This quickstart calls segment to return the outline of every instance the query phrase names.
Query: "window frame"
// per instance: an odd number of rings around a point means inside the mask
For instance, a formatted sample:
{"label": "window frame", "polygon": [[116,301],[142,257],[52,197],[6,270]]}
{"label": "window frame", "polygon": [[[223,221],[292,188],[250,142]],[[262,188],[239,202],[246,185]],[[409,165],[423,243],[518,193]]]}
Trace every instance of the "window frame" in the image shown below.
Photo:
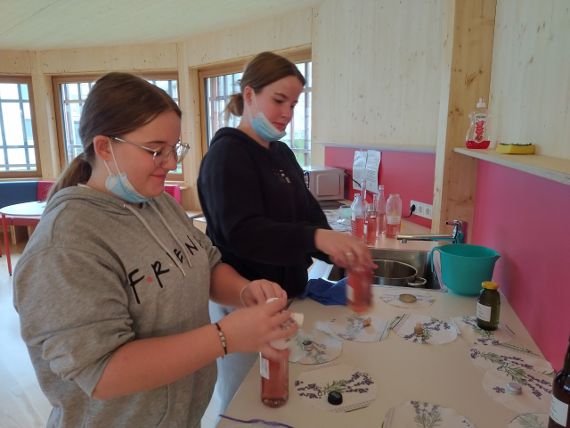
{"label": "window frame", "polygon": [[[62,101],[60,85],[68,83],[74,83],[90,81],[95,81],[106,73],[99,73],[75,75],[62,75],[52,76],[52,83],[54,98],[56,117],[57,140],[60,168],[63,169],[67,166],[65,141],[64,136]],[[144,72],[132,73],[146,80],[177,80],[177,85],[178,97],[177,102],[180,107],[181,101],[180,80],[177,72]],[[178,173],[172,172],[167,175],[167,182],[179,183],[184,181],[184,171],[183,166],[181,163],[182,172]]]}
{"label": "window frame", "polygon": [[31,123],[31,127],[34,143],[34,152],[36,160],[36,169],[33,171],[0,171],[0,179],[27,178],[41,178],[42,175],[39,144],[37,136],[36,118],[34,100],[32,80],[31,76],[13,75],[0,75],[0,82],[3,83],[27,84],[28,86],[29,103],[30,107]]}
{"label": "window frame", "polygon": [[[222,63],[214,64],[198,68],[199,103],[200,123],[200,140],[202,152],[202,157],[208,152],[207,127],[207,121],[208,119],[206,107],[206,79],[242,72],[245,66],[255,55],[251,55],[237,60],[226,61]],[[312,62],[312,51],[310,47],[303,47],[303,48],[281,51],[273,51],[276,53],[285,57],[294,63],[305,62]],[[304,87],[303,92],[306,92]]]}

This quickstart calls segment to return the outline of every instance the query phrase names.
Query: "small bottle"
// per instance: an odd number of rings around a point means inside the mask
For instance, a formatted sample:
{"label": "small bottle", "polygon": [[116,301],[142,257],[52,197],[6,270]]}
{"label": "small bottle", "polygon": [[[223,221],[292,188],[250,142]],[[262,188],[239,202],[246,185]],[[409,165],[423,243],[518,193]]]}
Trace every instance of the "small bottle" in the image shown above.
{"label": "small bottle", "polygon": [[394,238],[400,233],[402,210],[402,201],[399,194],[390,194],[386,203],[386,236],[390,238]]}
{"label": "small bottle", "polygon": [[357,313],[364,313],[371,309],[372,305],[372,271],[368,270],[364,270],[348,269],[348,277],[346,286],[347,302],[350,309]]}
{"label": "small bottle", "polygon": [[386,202],[384,192],[384,186],[380,184],[378,189],[377,212],[377,236],[379,237],[385,232],[386,228]]}
{"label": "small bottle", "polygon": [[485,330],[495,330],[498,328],[500,312],[500,295],[498,291],[499,286],[496,282],[490,281],[483,281],[482,284],[483,289],[481,290],[477,305],[476,315],[478,327]]}
{"label": "small bottle", "polygon": [[354,199],[351,207],[351,211],[352,219],[351,221],[352,235],[359,238],[364,239],[364,233],[365,211],[364,202],[361,194],[355,193]]}
{"label": "small bottle", "polygon": [[490,143],[487,137],[487,110],[486,105],[482,98],[480,98],[476,105],[476,110],[469,114],[470,122],[470,126],[467,132],[466,139],[466,147],[472,149],[487,149]]}
{"label": "small bottle", "polygon": [[375,246],[376,241],[377,237],[377,225],[378,227],[377,218],[377,201],[378,195],[373,193],[373,199],[372,203],[366,204],[365,223],[365,228],[366,244],[370,246]]}
{"label": "small bottle", "polygon": [[288,356],[288,352],[282,351],[282,357],[277,361],[268,359],[260,352],[261,395],[261,400],[263,404],[269,407],[275,408],[283,406],[288,400],[289,367]]}
{"label": "small bottle", "polygon": [[552,396],[550,415],[548,424],[548,428],[570,428],[570,337],[569,339],[569,343],[565,357],[563,368],[557,373],[553,381]]}

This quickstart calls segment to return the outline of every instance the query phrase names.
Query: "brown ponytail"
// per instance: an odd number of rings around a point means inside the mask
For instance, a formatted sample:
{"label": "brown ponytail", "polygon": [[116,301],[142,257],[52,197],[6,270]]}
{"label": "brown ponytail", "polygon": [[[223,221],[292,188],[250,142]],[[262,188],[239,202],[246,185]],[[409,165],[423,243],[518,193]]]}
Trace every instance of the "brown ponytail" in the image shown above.
{"label": "brown ponytail", "polygon": [[60,190],[64,188],[74,186],[80,183],[86,183],[90,178],[92,170],[91,166],[87,160],[86,161],[82,154],[76,157],[65,169],[51,188],[48,194],[47,199],[48,201]]}

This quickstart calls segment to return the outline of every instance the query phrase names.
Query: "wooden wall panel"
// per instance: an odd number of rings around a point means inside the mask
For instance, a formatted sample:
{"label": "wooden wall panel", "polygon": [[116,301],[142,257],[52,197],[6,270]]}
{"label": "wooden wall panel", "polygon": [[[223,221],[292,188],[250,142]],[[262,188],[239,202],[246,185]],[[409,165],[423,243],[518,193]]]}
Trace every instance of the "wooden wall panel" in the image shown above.
{"label": "wooden wall panel", "polygon": [[[351,2],[340,0],[329,0],[321,4],[315,17],[313,41],[314,83],[313,134],[315,144],[324,143],[350,144],[361,146],[378,146],[435,147],[437,139],[441,76],[443,72],[444,36],[442,29],[447,2],[438,0],[417,2],[412,0],[395,2],[370,0]],[[317,152],[322,155],[322,148],[315,147]]]}
{"label": "wooden wall panel", "polygon": [[309,8],[281,16],[239,26],[189,39],[185,44],[188,60],[188,67],[197,67],[236,59],[253,55],[266,50],[275,51],[310,45],[311,41],[312,9]]}
{"label": "wooden wall panel", "polygon": [[498,0],[493,57],[489,130],[492,137],[499,142],[514,143],[534,143],[537,147],[537,152],[544,155],[570,159],[570,4],[565,0],[553,0],[536,2],[532,0]]}
{"label": "wooden wall panel", "polygon": [[30,58],[32,54],[30,51],[8,50],[0,50],[0,74],[12,75],[19,74],[30,75],[31,71],[31,60]]}
{"label": "wooden wall panel", "polygon": [[177,69],[177,44],[172,43],[168,44],[123,46],[77,49],[38,51],[41,71],[46,74],[92,73],[114,71],[173,71]]}

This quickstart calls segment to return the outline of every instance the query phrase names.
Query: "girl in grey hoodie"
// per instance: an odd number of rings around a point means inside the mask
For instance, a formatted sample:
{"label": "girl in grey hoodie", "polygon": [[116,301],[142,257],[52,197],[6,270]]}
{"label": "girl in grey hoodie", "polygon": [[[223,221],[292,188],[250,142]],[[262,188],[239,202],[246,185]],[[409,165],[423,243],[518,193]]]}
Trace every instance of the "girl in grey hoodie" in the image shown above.
{"label": "girl in grey hoodie", "polygon": [[[271,340],[293,336],[297,327],[279,328],[291,314],[284,310],[287,295],[278,284],[266,280],[249,281],[221,261],[220,254],[207,237],[193,227],[184,210],[163,189],[167,173],[176,168],[189,148],[179,141],[181,113],[175,102],[162,90],[142,79],[125,73],[110,73],[99,79],[93,87],[83,108],[79,131],[85,151],[73,160],[53,187],[43,216],[16,267],[13,284],[15,305],[20,317],[22,333],[42,389],[53,406],[48,427],[198,427],[211,395],[216,375],[215,360],[228,353],[261,351],[276,358],[279,352],[268,345]],[[229,305],[247,306],[212,324],[208,315],[208,299]],[[264,304],[268,297],[280,297],[276,302]]]}

